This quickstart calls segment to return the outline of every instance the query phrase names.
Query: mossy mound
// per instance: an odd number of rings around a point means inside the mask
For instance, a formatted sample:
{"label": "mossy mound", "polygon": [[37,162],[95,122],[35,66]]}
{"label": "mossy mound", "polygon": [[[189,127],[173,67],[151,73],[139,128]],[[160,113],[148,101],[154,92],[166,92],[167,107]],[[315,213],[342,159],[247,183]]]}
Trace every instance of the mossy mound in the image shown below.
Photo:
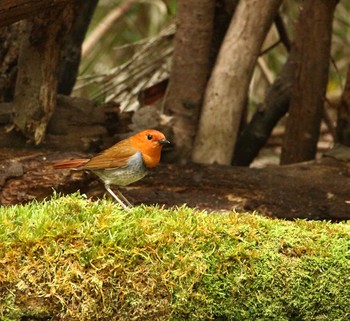
{"label": "mossy mound", "polygon": [[350,320],[350,225],[346,223],[337,224],[325,222],[298,221],[294,222],[271,219],[248,213],[204,213],[185,207],[169,210],[152,207],[138,207],[129,212],[123,211],[116,205],[106,200],[92,202],[79,195],[56,197],[50,201],[0,209],[0,320],[46,320],[51,318],[62,320],[296,320]]}

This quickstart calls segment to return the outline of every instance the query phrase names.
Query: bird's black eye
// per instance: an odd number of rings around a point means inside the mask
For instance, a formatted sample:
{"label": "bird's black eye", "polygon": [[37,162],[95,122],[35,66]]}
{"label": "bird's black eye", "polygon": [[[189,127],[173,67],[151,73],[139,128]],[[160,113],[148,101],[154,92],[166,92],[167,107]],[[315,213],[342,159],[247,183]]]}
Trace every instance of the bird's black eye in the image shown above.
{"label": "bird's black eye", "polygon": [[148,134],[147,137],[148,140],[152,140],[153,136],[150,134]]}

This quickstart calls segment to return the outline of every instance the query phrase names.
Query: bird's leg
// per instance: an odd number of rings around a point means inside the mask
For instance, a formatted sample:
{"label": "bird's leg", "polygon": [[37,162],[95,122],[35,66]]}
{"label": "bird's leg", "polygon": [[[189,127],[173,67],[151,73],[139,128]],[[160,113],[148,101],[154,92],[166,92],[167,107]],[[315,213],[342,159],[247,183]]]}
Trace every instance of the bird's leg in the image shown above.
{"label": "bird's leg", "polygon": [[122,199],[124,203],[126,203],[128,207],[133,207],[133,203],[132,205],[125,196],[121,193],[119,189],[116,190],[116,191],[119,197],[120,198]]}
{"label": "bird's leg", "polygon": [[[108,184],[105,184],[105,188],[116,201],[121,205],[123,209],[128,209],[128,205],[131,206],[130,202],[123,196],[119,190],[118,189],[118,193],[120,197],[120,198],[113,192]],[[124,202],[120,199],[121,197],[124,201]]]}

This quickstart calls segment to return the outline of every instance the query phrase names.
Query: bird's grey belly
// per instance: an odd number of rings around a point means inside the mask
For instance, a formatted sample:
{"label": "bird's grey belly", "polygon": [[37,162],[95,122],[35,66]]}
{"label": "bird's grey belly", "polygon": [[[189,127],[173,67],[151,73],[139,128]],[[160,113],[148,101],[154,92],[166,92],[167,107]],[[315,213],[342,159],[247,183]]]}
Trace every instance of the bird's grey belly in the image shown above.
{"label": "bird's grey belly", "polygon": [[148,171],[143,162],[141,153],[137,153],[128,160],[128,166],[122,168],[118,168],[98,169],[92,171],[103,180],[106,184],[110,185],[125,186],[130,184],[141,179],[146,175]]}

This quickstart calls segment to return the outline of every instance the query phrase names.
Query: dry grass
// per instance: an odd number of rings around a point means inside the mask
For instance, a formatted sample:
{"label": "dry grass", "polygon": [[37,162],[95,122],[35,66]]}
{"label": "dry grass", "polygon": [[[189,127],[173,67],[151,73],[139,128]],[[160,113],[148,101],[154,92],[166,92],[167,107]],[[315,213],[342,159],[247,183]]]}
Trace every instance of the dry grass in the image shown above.
{"label": "dry grass", "polygon": [[69,197],[56,196],[50,201],[0,209],[0,320],[44,319],[53,317],[57,320],[344,320],[349,319],[350,285],[350,227],[348,223],[334,224],[324,222],[288,222],[269,219],[253,214],[228,213],[224,214],[200,212],[186,207],[168,210],[152,207],[136,207],[130,213],[123,211],[116,205],[104,199],[94,203],[77,194]]}

